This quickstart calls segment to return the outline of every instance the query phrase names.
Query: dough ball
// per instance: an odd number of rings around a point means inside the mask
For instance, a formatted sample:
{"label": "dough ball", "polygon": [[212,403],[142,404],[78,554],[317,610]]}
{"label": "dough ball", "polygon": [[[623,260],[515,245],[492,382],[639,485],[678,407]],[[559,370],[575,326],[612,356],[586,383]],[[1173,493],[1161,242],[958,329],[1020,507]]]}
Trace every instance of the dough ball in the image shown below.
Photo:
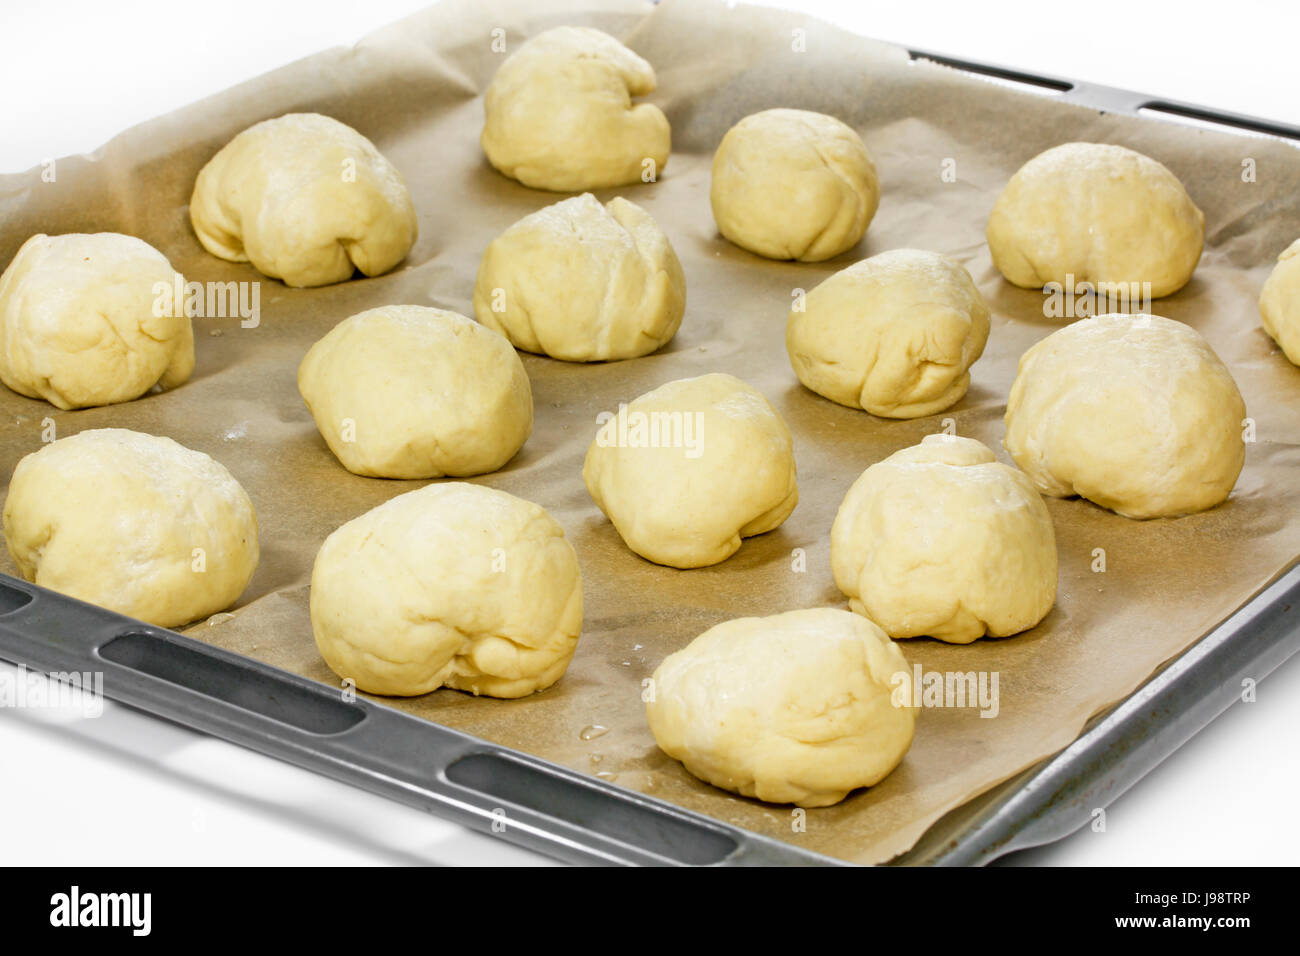
{"label": "dough ball", "polygon": [[969,368],[982,354],[990,331],[989,309],[964,267],[941,254],[902,248],[881,254],[842,269],[807,294],[801,311],[790,312],[786,336],[787,351],[797,376],[806,387],[835,402],[889,418],[916,418],[945,410],[965,395],[969,385]]}
{"label": "dough ball", "polygon": [[821,608],[730,620],[705,631],[683,649],[667,657],[653,675],[653,698],[646,703],[648,723],[659,747],[696,776],[717,787],[773,803],[791,803],[806,807],[828,806],[844,799],[850,791],[878,783],[898,765],[912,742],[916,711],[895,693],[899,680],[912,681],[912,671],[901,650],[872,622],[843,610]]}
{"label": "dough ball", "polygon": [[533,408],[530,383],[519,357],[502,336],[457,313],[422,306],[396,305],[368,310],[344,320],[311,347],[298,369],[298,387],[328,447],[348,470],[362,476],[407,479],[480,475],[498,470],[519,451],[532,430]]}
{"label": "dough ball", "polygon": [[1177,516],[1209,509],[1228,498],[1244,463],[1243,421],[1247,410],[1232,376],[1201,335],[1187,325],[1160,316],[1107,314],[1075,322],[1039,341],[1022,356],[1007,406],[1005,448],[1042,493],[1057,497],[1080,496],[1130,518]]}
{"label": "dough ball", "polygon": [[190,205],[191,222],[201,243],[214,256],[236,262],[250,262],[258,271],[296,287],[319,286],[348,280],[358,270],[369,277],[388,272],[404,259],[417,238],[417,220],[411,197],[399,172],[368,139],[344,124],[318,113],[290,114],[259,123],[237,135],[207,163],[197,178]]}
{"label": "dough ball", "polygon": [[552,685],[562,676],[576,648],[582,625],[582,587],[577,558],[561,527],[540,506],[495,489],[455,482],[432,485],[398,496],[343,525],[326,539],[316,558],[311,582],[310,613],[317,647],[329,668],[367,693],[416,697],[444,686],[493,697],[518,698]]}
{"label": "dough ball", "polygon": [[831,116],[802,110],[772,109],[747,116],[729,130],[716,151],[712,167],[711,200],[714,218],[722,235],[738,246],[768,258],[814,262],[829,259],[853,247],[862,238],[878,207],[879,189],[875,167],[861,138],[852,128]]}
{"label": "dough ball", "polygon": [[162,627],[176,627],[220,612],[239,599],[259,561],[258,524],[250,498],[226,468],[205,454],[186,448],[170,439],[122,429],[96,429],[58,440],[23,458],[14,469],[4,507],[3,522],[7,547],[23,578],[39,585]]}
{"label": "dough ball", "polygon": [[602,206],[590,193],[551,205],[518,221],[490,244],[480,265],[474,296],[475,313],[481,323],[504,334],[517,348],[563,360],[585,362],[632,358],[654,352],[673,338],[685,309],[685,277],[679,261],[664,232],[642,208],[619,197]]}
{"label": "dough ball", "polygon": [[1294,364],[1300,365],[1300,238],[1279,255],[1278,262],[1265,284],[1260,299],[1260,309],[1263,328],[1279,345],[1288,359]]}
{"label": "dough ball", "polygon": [[531,188],[565,192],[600,189],[642,182],[644,172],[657,176],[668,160],[671,142],[670,124],[661,110],[651,103],[632,104],[632,97],[648,96],[656,87],[654,70],[647,62],[608,34],[589,28],[567,26],[548,30],[523,43],[498,69],[486,93],[482,148],[493,168]]}
{"label": "dough ball", "polygon": [[774,530],[791,514],[798,500],[792,440],[787,425],[759,392],[734,376],[716,373],[667,383],[604,415],[604,420],[587,453],[582,474],[588,491],[632,551],[654,563],[685,569],[717,564],[738,551],[742,539]]}
{"label": "dough ball", "polygon": [[837,586],[849,597],[852,610],[878,624],[893,639],[928,635],[950,643],[967,644],[985,635],[1003,637],[1031,628],[1046,615],[1054,603],[1057,584],[1057,555],[1052,521],[1042,498],[1024,473],[998,462],[989,448],[974,439],[932,434],[866,469],[845,495],[831,531],[831,563]]}
{"label": "dough ball", "polygon": [[114,233],[35,235],[26,241],[0,277],[0,381],[18,394],[45,400],[62,409],[107,405],[136,399],[154,387],[171,388],[188,381],[194,367],[194,347],[191,323],[174,294],[177,282],[185,283],[160,252],[137,238]]}
{"label": "dough ball", "polygon": [[1201,257],[1205,218],[1177,178],[1161,163],[1127,148],[1108,144],[1068,143],[1039,154],[1015,173],[997,200],[987,225],[987,240],[995,266],[1014,285],[1037,289],[1049,282],[1078,285],[1087,281],[1102,291],[1113,288],[1132,289],[1132,283],[1149,283],[1151,297],[1169,296],[1187,283]]}

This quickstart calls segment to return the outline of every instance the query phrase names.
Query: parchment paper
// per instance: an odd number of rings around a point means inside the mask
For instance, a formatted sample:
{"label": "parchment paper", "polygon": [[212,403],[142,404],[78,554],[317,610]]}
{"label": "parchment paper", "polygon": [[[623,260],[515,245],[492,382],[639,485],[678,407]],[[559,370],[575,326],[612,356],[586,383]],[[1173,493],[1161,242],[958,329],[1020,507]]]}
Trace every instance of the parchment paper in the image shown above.
{"label": "parchment paper", "polygon": [[[483,91],[503,56],[491,50],[493,28],[503,28],[511,51],[527,36],[563,23],[595,25],[625,40],[658,70],[657,102],[673,122],[673,154],[659,182],[615,191],[646,207],[671,237],[688,276],[688,314],[674,342],[650,358],[583,366],[524,356],[536,400],[536,428],[520,455],[501,472],[476,480],[541,503],[562,523],[580,555],[586,590],[585,632],[569,672],[556,687],[526,700],[501,701],[445,691],[391,705],[811,849],[868,864],[905,851],[937,817],[1071,742],[1091,715],[1120,699],[1220,621],[1299,556],[1300,376],[1260,329],[1255,299],[1276,255],[1300,233],[1300,152],[1278,141],[1221,134],[1078,108],[908,59],[904,52],[793,14],[674,1],[657,8],[611,0],[492,3],[448,1],[345,49],[331,50],[124,133],[95,154],[58,161],[54,183],[34,172],[0,179],[0,263],[33,232],[124,231],[154,244],[192,281],[260,280],[255,270],[207,256],[190,230],[186,206],[197,170],[246,125],[293,110],[326,112],[367,134],[405,175],[420,214],[420,239],[406,262],[391,275],[305,291],[262,280],[260,327],[241,329],[237,318],[196,320],[198,369],[183,388],[118,406],[65,413],[0,389],[0,474],[39,446],[45,417],[64,435],[114,425],[170,436],[225,463],[251,494],[261,518],[262,565],[231,616],[190,628],[190,635],[337,686],[315,651],[308,618],[308,582],[316,548],[337,525],[420,483],[352,477],[325,448],[295,388],[295,368],[308,347],[340,319],[381,303],[425,303],[469,313],[480,253],[511,222],[562,197],[528,189],[493,172],[479,151]],[[973,708],[926,710],[907,758],[886,781],[831,808],[809,811],[804,832],[794,832],[790,808],[757,803],[701,784],[657,750],[644,721],[639,684],[665,656],[720,620],[812,606],[846,606],[829,573],[829,529],[844,492],[864,467],[955,420],[956,430],[1001,450],[1002,416],[1018,356],[1061,323],[1044,319],[1042,294],[1010,287],[992,267],[982,231],[995,196],[1015,169],[1043,149],[1073,139],[1127,144],[1168,164],[1207,214],[1206,252],[1191,284],[1153,309],[1201,330],[1234,372],[1258,431],[1228,504],[1186,519],[1132,522],[1080,500],[1049,500],[1061,554],[1058,604],[1041,626],[1014,638],[957,647],[926,639],[905,642],[904,652],[927,671],[997,671],[1001,710],[990,720]],[[685,572],[652,565],[631,554],[587,496],[579,471],[599,413],[666,381],[713,371],[733,372],[765,392],[794,432],[802,500],[788,522],[716,567]],[[953,255],[969,269],[996,313],[990,342],[965,399],[947,413],[913,421],[885,421],[831,403],[799,387],[782,346],[790,297],[862,257],[905,245]],[[862,132],[879,168],[884,199],[864,242],[845,256],[817,265],[767,262],[719,238],[708,205],[710,156],[727,127],[748,113],[778,105],[836,114]],[[1105,548],[1107,571],[1091,571],[1095,548]],[[956,182],[942,180],[944,159],[955,160]],[[1248,158],[1257,181],[1242,181]]]}

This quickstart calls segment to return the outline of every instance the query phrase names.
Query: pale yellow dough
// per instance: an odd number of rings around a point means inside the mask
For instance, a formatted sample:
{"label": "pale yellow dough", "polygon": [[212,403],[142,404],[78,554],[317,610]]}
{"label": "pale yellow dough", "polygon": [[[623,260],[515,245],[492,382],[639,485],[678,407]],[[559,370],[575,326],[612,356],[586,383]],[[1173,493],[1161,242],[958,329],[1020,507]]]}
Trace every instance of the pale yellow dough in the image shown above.
{"label": "pale yellow dough", "polygon": [[92,234],[34,235],[23,244],[0,278],[0,381],[20,395],[43,399],[64,410],[133,401],[156,386],[171,388],[188,381],[195,364],[192,324],[173,294],[180,277],[161,253],[140,239],[115,233]]}
{"label": "pale yellow dough", "polygon": [[214,256],[236,262],[250,262],[260,272],[296,287],[319,286],[348,280],[358,270],[369,277],[386,273],[402,261],[415,243],[418,228],[414,205],[401,175],[367,138],[343,123],[321,114],[299,113],[263,121],[239,133],[209,161],[199,173],[190,202],[191,223],[201,243]]}
{"label": "pale yellow dough", "polygon": [[671,133],[668,120],[658,107],[649,103],[632,104],[632,97],[648,96],[657,86],[652,66],[608,34],[590,28],[566,26],[548,30],[528,40],[499,67],[487,91],[481,145],[492,167],[529,187],[561,192],[576,192],[657,180],[670,155]]}
{"label": "pale yellow dough", "polygon": [[1151,297],[1170,295],[1188,282],[1200,258],[1204,235],[1204,216],[1176,176],[1156,160],[1122,146],[1079,142],[1059,145],[1033,158],[1017,171],[999,196],[987,225],[987,240],[994,263],[1010,283],[1027,288],[1040,288],[1050,282],[1078,285],[1087,282],[1102,290],[1148,284]]}
{"label": "pale yellow dough", "polygon": [[823,807],[842,801],[852,790],[877,784],[901,762],[913,739],[916,711],[898,690],[913,677],[902,651],[873,622],[838,609],[821,608],[730,620],[705,631],[683,649],[667,657],[653,675],[645,711],[658,746],[696,776],[717,787],[773,803],[790,803],[805,807]]}
{"label": "pale yellow dough", "polygon": [[1244,464],[1245,405],[1232,376],[1202,336],[1188,325],[1159,316],[1107,314],[1076,322],[1046,337],[1022,355],[1007,406],[1005,448],[1043,494],[1059,497],[1077,495],[1131,518],[1178,516],[1208,509],[1227,499]]}
{"label": "pale yellow dough", "polygon": [[879,254],[839,271],[812,290],[787,318],[786,348],[797,376],[806,387],[838,403],[884,417],[911,418],[929,415],[950,407],[968,391],[970,366],[981,356],[989,334],[989,309],[964,267],[943,255],[914,249],[899,249]]}
{"label": "pale yellow dough", "polygon": [[343,321],[312,346],[298,368],[298,387],[328,447],[348,470],[362,476],[411,479],[485,474],[500,469],[519,451],[532,429],[533,407],[530,383],[519,357],[502,336],[457,313],[421,306],[391,305],[365,311]]}
{"label": "pale yellow dough", "polygon": [[831,116],[802,110],[772,109],[747,116],[727,131],[713,159],[710,197],[714,217],[721,234],[736,245],[767,258],[817,262],[836,256],[858,244],[878,208],[879,188],[875,166],[860,136],[850,126]]}
{"label": "pale yellow dough", "polygon": [[1294,364],[1300,366],[1300,238],[1282,252],[1261,293],[1260,310],[1263,328],[1275,340],[1286,356]]}
{"label": "pale yellow dough", "polygon": [[905,448],[866,469],[845,495],[831,531],[831,563],[837,586],[849,597],[852,610],[876,623],[892,638],[931,636],[950,643],[966,644],[986,635],[1002,637],[1034,627],[1054,604],[1057,584],[1057,554],[1051,518],[1039,493],[1023,473],[998,462],[989,448],[974,439],[932,434],[917,445]]}
{"label": "pale yellow dough", "polygon": [[503,333],[517,348],[563,360],[583,362],[623,359],[650,354],[666,344],[679,328],[685,307],[685,277],[679,261],[664,232],[642,208],[617,196],[604,206],[589,193],[553,204],[523,218],[491,242],[481,261],[474,293],[474,310],[481,324]]}
{"label": "pale yellow dough", "polygon": [[743,538],[768,532],[783,523],[798,502],[792,439],[788,427],[760,392],[734,376],[717,373],[670,382],[633,400],[604,422],[588,450],[582,474],[589,493],[632,551],[655,563],[686,569],[717,564],[737,552]]}
{"label": "pale yellow dough", "polygon": [[552,685],[562,676],[575,650],[582,626],[582,585],[576,556],[561,527],[538,505],[492,488],[456,482],[431,485],[396,497],[343,525],[326,539],[317,556],[311,580],[310,614],[317,647],[329,668],[361,690],[381,695],[418,696],[445,686],[479,695],[516,699]]}
{"label": "pale yellow dough", "polygon": [[2,514],[6,544],[23,578],[39,585],[162,627],[176,627],[219,612],[234,603],[250,581],[259,559],[258,525],[247,493],[220,463],[169,439],[121,429],[97,429],[61,439],[21,459],[14,471]]}

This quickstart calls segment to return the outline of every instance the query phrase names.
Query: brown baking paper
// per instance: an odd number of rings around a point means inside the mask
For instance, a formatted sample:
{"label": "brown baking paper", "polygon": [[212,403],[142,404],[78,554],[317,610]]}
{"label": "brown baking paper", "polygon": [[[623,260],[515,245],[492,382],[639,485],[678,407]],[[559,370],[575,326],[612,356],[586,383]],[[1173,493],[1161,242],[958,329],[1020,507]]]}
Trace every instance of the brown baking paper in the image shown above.
{"label": "brown baking paper", "polygon": [[[260,280],[255,270],[206,255],[190,229],[187,205],[196,173],[223,143],[251,123],[292,111],[323,111],[361,130],[403,171],[420,214],[420,238],[406,262],[390,275],[302,291],[262,278],[260,326],[241,329],[238,318],[196,320],[198,368],[186,386],[124,405],[68,412],[0,390],[0,469],[41,446],[42,419],[52,419],[60,436],[111,425],[170,436],[225,463],[250,493],[261,519],[262,564],[234,612],[188,629],[189,635],[336,686],[313,646],[308,610],[308,582],[317,547],[340,524],[421,483],[353,477],[329,454],[295,388],[296,366],[310,345],[343,317],[383,303],[425,303],[469,314],[478,261],[489,240],[519,218],[561,198],[508,181],[488,167],[479,148],[483,92],[503,56],[492,49],[493,29],[503,29],[508,48],[556,24],[592,24],[623,39],[657,68],[656,101],[672,120],[673,154],[659,182],[612,191],[645,206],[671,237],[688,277],[687,315],[673,343],[649,358],[584,366],[524,355],[536,402],[536,427],[521,453],[501,472],[475,480],[540,503],[564,526],[580,558],[586,591],[585,631],[568,674],[547,692],[510,702],[445,690],[391,706],[819,852],[862,863],[883,861],[908,848],[937,817],[1068,744],[1091,716],[1120,699],[1232,612],[1299,555],[1300,375],[1260,329],[1255,299],[1278,253],[1300,233],[1300,153],[1285,143],[1099,113],[910,60],[904,52],[790,13],[672,1],[657,9],[614,0],[444,3],[344,49],[333,49],[126,132],[94,154],[59,160],[51,183],[39,171],[0,178],[0,262],[34,232],[121,231],[153,243],[191,281]],[[1130,521],[1081,500],[1048,500],[1061,551],[1057,606],[1039,627],[1013,638],[952,647],[926,638],[903,643],[908,658],[928,671],[997,672],[1000,710],[929,709],[921,714],[913,747],[890,778],[834,807],[808,811],[805,832],[794,832],[791,809],[744,799],[702,784],[657,750],[644,718],[639,685],[666,655],[726,618],[845,603],[829,572],[829,529],[844,492],[865,467],[953,421],[957,431],[1001,451],[1002,416],[1019,355],[1062,323],[1044,318],[1043,294],[1009,286],[992,267],[983,228],[996,194],[1025,159],[1071,139],[1127,144],[1169,165],[1207,215],[1206,251],[1191,284],[1153,309],[1202,331],[1235,374],[1257,428],[1237,488],[1223,507],[1179,520]],[[635,557],[588,498],[580,468],[599,413],[669,380],[716,371],[735,373],[763,391],[792,427],[801,496],[791,519],[716,567],[680,572]],[[967,396],[947,413],[913,421],[887,421],[833,404],[799,386],[782,342],[791,297],[860,258],[904,245],[944,252],[966,265],[994,309],[993,332]],[[861,131],[879,167],[883,201],[864,241],[847,255],[816,265],[765,261],[718,237],[708,203],[710,156],[727,128],[747,113],[779,105],[831,112]],[[1096,548],[1105,549],[1106,571],[1092,571]]]}

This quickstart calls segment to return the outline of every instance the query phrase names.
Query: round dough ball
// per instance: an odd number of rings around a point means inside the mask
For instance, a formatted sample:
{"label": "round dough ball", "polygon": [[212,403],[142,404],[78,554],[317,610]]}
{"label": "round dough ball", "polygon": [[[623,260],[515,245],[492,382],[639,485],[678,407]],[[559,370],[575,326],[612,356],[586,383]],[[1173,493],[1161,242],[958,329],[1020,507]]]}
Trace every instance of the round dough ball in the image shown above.
{"label": "round dough ball", "polygon": [[872,622],[843,610],[821,608],[730,620],[705,631],[683,649],[667,657],[653,674],[653,696],[646,704],[648,723],[659,747],[696,776],[717,787],[769,802],[821,808],[843,800],[850,791],[878,783],[900,763],[913,738],[916,710],[895,692],[901,680],[912,681],[912,671],[901,650]]}
{"label": "round dough ball", "polygon": [[1015,173],[997,200],[987,225],[987,239],[994,263],[1011,284],[1038,289],[1050,282],[1076,286],[1088,281],[1101,292],[1113,288],[1132,289],[1132,283],[1150,283],[1149,295],[1156,297],[1172,294],[1187,283],[1200,259],[1204,235],[1204,216],[1175,175],[1159,162],[1127,148],[1108,144],[1068,143],[1039,154]]}
{"label": "round dough ball", "polygon": [[187,448],[170,439],[122,429],[96,429],[58,440],[21,459],[14,471],[4,505],[3,523],[7,547],[23,578],[39,585],[162,627],[176,627],[220,612],[239,599],[259,561],[258,525],[250,498],[226,468],[205,454]]}
{"label": "round dough ball", "polygon": [[190,201],[191,222],[200,242],[212,255],[234,262],[250,262],[258,271],[295,287],[319,286],[348,280],[358,270],[369,277],[388,272],[404,259],[416,240],[418,227],[414,206],[401,175],[366,137],[341,122],[317,113],[289,114],[256,124],[237,135],[202,168]]}
{"label": "round dough ball", "polygon": [[348,470],[362,476],[407,479],[479,475],[499,470],[518,452],[531,432],[534,412],[530,384],[518,355],[502,336],[457,313],[419,306],[385,306],[359,313],[338,324],[309,350],[298,368],[298,387],[328,447]]}
{"label": "round dough ball", "polygon": [[1022,356],[1007,406],[1005,448],[1042,493],[1056,497],[1080,496],[1130,518],[1178,516],[1208,509],[1227,499],[1244,464],[1243,422],[1247,410],[1232,376],[1201,335],[1187,325],[1160,316],[1107,314],[1075,322],[1040,341]]}
{"label": "round dough ball", "polygon": [[999,462],[987,447],[976,440],[947,435],[929,435],[919,444],[906,448],[867,468],[845,495],[831,531],[831,563],[837,586],[849,597],[852,610],[876,623],[892,638],[931,636],[950,643],[967,644],[985,635],[1003,637],[1026,630],[1041,621],[1054,604],[1057,584],[1057,555],[1052,520],[1040,495],[1023,473]]}
{"label": "round dough ball", "polygon": [[640,207],[619,197],[603,206],[589,193],[551,205],[520,220],[490,243],[480,265],[474,295],[474,310],[481,323],[504,334],[517,348],[563,360],[583,362],[623,359],[650,354],[666,344],[678,330],[685,308],[685,276],[675,252],[658,224]]}
{"label": "round dough ball", "polygon": [[1260,309],[1263,328],[1278,344],[1286,356],[1293,364],[1300,365],[1300,239],[1297,240],[1280,254],[1278,262],[1265,284],[1260,299]]}
{"label": "round dough ball", "polygon": [[713,159],[710,197],[714,217],[721,234],[736,245],[767,258],[820,262],[843,253],[859,242],[878,208],[879,188],[875,167],[859,134],[838,119],[820,113],[790,109],[771,109],[745,117],[726,133]]}
{"label": "round dough ball", "polygon": [[444,686],[493,697],[518,698],[550,686],[562,676],[575,651],[582,625],[582,586],[576,555],[560,527],[541,506],[495,489],[455,482],[433,485],[398,496],[343,525],[326,539],[316,558],[311,582],[310,614],[317,647],[329,668],[367,693],[397,696],[420,696]]}
{"label": "round dough ball", "polygon": [[185,282],[159,251],[137,238],[114,233],[51,235],[37,234],[26,241],[0,277],[0,381],[20,395],[43,399],[64,410],[132,401],[157,386],[170,389],[187,381],[195,365],[192,326],[173,290]]}
{"label": "round dough ball", "polygon": [[633,552],[655,563],[683,569],[715,565],[737,552],[743,538],[774,530],[791,514],[798,500],[792,438],[785,423],[758,390],[731,375],[716,373],[667,383],[606,414],[586,456],[582,475],[589,493]]}
{"label": "round dough ball", "polygon": [[672,138],[669,123],[662,111],[650,102],[633,105],[630,98],[649,95],[656,87],[654,70],[646,61],[608,34],[589,28],[567,26],[548,30],[527,41],[499,67],[486,93],[481,145],[492,167],[532,188],[564,192],[600,189],[642,182],[645,172],[657,176],[668,160]]}
{"label": "round dough ball", "polygon": [[786,335],[787,351],[797,376],[807,388],[835,402],[889,418],[917,418],[945,410],[965,395],[969,385],[969,368],[982,355],[990,331],[989,309],[964,267],[942,255],[911,248],[883,253],[842,269],[807,294],[801,311],[790,312]]}

